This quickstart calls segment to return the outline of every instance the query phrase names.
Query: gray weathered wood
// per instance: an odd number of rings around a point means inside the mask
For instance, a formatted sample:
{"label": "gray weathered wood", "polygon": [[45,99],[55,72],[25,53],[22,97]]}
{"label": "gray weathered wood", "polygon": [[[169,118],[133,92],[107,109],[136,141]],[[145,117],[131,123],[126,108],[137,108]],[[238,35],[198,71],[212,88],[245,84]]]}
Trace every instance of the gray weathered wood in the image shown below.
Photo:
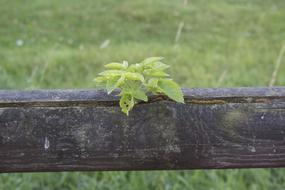
{"label": "gray weathered wood", "polygon": [[218,89],[184,89],[186,104],[179,104],[171,101],[163,96],[150,96],[149,103],[138,103],[128,117],[122,114],[118,105],[118,98],[114,95],[106,95],[104,91],[86,90],[47,90],[25,91],[0,91],[0,172],[49,171],[100,170],[138,170],[161,169],[196,169],[221,168],[285,167],[285,88],[240,88]]}

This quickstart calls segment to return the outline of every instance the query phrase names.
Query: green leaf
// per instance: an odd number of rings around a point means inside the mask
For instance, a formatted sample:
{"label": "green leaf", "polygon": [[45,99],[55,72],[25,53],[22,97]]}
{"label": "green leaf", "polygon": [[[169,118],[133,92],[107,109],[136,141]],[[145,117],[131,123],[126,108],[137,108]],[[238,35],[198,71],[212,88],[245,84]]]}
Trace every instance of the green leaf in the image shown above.
{"label": "green leaf", "polygon": [[129,94],[127,94],[123,93],[119,103],[122,111],[123,112],[127,115],[128,115],[130,110],[134,107],[135,101],[134,103],[134,98]]}
{"label": "green leaf", "polygon": [[121,77],[115,77],[111,79],[108,80],[106,84],[106,88],[108,93],[109,94],[117,88],[121,86],[124,82],[125,78],[123,74]]}
{"label": "green leaf", "polygon": [[164,70],[170,67],[170,66],[161,62],[154,62],[153,64],[153,68],[157,69],[158,70]]}
{"label": "green leaf", "polygon": [[150,57],[142,61],[143,64],[150,64],[151,63],[160,61],[164,59],[163,57]]}
{"label": "green leaf", "polygon": [[133,65],[129,65],[131,66],[127,69],[127,71],[134,72],[141,72],[142,70],[142,65],[137,63]]}
{"label": "green leaf", "polygon": [[161,92],[158,87],[158,80],[160,79],[156,78],[152,78],[150,79],[149,79],[147,83],[145,85],[148,91],[152,92],[154,94],[160,93]]}
{"label": "green leaf", "polygon": [[99,83],[107,82],[105,81],[108,80],[104,77],[97,77],[92,80],[98,84]]}
{"label": "green leaf", "polygon": [[149,79],[149,80],[147,84],[150,88],[151,87],[156,88],[158,85],[158,79],[156,78],[153,78]]}
{"label": "green leaf", "polygon": [[153,77],[165,77],[170,76],[168,74],[162,71],[157,70],[153,69],[147,69],[149,70],[145,70],[144,73],[145,75]]}
{"label": "green leaf", "polygon": [[178,102],[184,103],[183,93],[182,93],[181,89],[178,84],[173,81],[170,79],[159,79],[158,84],[158,86],[163,93],[166,94],[169,98]]}
{"label": "green leaf", "polygon": [[109,94],[115,89],[118,87],[117,82],[118,84],[119,77],[115,77],[113,78],[108,80],[106,84],[107,93]]}
{"label": "green leaf", "polygon": [[125,73],[125,71],[117,70],[109,70],[99,73],[100,76],[104,76],[109,77],[119,76]]}
{"label": "green leaf", "polygon": [[126,72],[124,75],[127,79],[132,80],[139,80],[143,82],[144,82],[144,78],[143,75],[139,74],[140,73]]}
{"label": "green leaf", "polygon": [[114,62],[115,63],[111,63],[104,65],[105,68],[117,70],[121,70],[125,69],[124,65],[123,64]]}
{"label": "green leaf", "polygon": [[125,76],[123,74],[117,82],[116,86],[118,87],[123,84],[125,80]]}
{"label": "green leaf", "polygon": [[143,90],[139,89],[138,89],[131,91],[131,94],[134,98],[145,101],[146,103],[148,100],[148,98]]}

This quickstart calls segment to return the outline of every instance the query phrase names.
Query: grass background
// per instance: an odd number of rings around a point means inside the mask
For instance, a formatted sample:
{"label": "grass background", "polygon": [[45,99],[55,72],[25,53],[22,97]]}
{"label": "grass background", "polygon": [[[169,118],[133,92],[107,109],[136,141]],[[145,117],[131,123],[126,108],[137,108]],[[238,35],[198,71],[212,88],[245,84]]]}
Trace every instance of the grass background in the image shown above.
{"label": "grass background", "polygon": [[[94,88],[92,80],[101,69],[103,64],[113,61],[127,60],[131,62],[139,61],[150,56],[165,56],[165,62],[171,65],[170,72],[175,80],[185,87],[223,87],[246,86],[268,86],[273,71],[280,51],[285,42],[285,0],[119,0],[87,0],[83,1],[73,0],[34,0],[26,1],[0,0],[0,88],[5,89],[71,88]],[[169,171],[128,172],[93,172],[6,174],[0,174],[0,189],[11,190],[18,189],[22,190],[35,189],[56,189],[60,190],[73,189],[91,190],[96,189],[120,189],[124,190],[153,189],[180,189],[210,189],[215,190],[226,189],[231,190],[250,189],[254,190],[271,189],[283,189],[285,185],[285,169],[245,169],[243,170]],[[285,85],[285,64],[281,63],[275,85]],[[179,26],[183,26],[180,37],[175,40]]]}

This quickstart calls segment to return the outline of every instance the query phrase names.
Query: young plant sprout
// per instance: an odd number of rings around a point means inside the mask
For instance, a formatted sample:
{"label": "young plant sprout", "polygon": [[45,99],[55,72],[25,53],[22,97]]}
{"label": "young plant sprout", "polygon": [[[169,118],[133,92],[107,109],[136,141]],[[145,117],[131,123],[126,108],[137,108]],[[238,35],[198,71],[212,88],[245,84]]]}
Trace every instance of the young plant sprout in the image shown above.
{"label": "young plant sprout", "polygon": [[163,57],[151,57],[146,59],[139,63],[129,65],[127,61],[123,61],[123,63],[116,63],[118,62],[110,63],[105,65],[106,70],[98,74],[100,75],[94,79],[97,85],[102,86],[107,89],[108,94],[109,94],[116,89],[120,89],[119,97],[120,95],[120,102],[119,102],[122,112],[128,115],[130,111],[139,100],[147,102],[149,97],[145,94],[149,92],[155,94],[164,94],[173,100],[177,102],[184,103],[183,94],[179,85],[173,81],[165,71],[170,66],[162,63]]}

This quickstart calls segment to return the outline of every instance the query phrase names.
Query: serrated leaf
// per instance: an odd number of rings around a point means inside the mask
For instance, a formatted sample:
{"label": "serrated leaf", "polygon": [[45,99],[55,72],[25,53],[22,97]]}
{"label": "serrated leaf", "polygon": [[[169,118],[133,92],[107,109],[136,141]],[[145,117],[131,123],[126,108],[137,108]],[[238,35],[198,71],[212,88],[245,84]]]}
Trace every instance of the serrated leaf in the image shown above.
{"label": "serrated leaf", "polygon": [[148,85],[155,88],[158,86],[158,79],[156,78],[151,78],[150,80],[149,78]]}
{"label": "serrated leaf", "polygon": [[155,62],[160,61],[164,59],[163,57],[150,57],[142,61],[143,64],[147,64]]}
{"label": "serrated leaf", "polygon": [[99,73],[100,76],[104,76],[109,77],[119,76],[125,73],[125,71],[117,70],[109,70]]}
{"label": "serrated leaf", "polygon": [[181,89],[178,84],[173,81],[170,79],[159,79],[158,84],[159,89],[166,95],[171,99],[181,103],[184,103],[183,93],[182,93]]}
{"label": "serrated leaf", "polygon": [[120,76],[122,77],[115,77],[111,79],[108,80],[106,84],[106,88],[108,93],[109,94],[117,88],[121,87],[119,86],[123,84],[125,79],[124,75]]}
{"label": "serrated leaf", "polygon": [[148,89],[150,91],[151,91],[155,90],[158,86],[157,87],[158,79],[159,78],[152,78],[150,79],[149,79],[145,85]]}
{"label": "serrated leaf", "polygon": [[133,65],[129,65],[131,66],[127,69],[127,71],[134,72],[141,72],[142,70],[142,65],[137,63]]}
{"label": "serrated leaf", "polygon": [[160,92],[160,91],[157,84],[158,84],[158,78],[152,78],[150,79],[149,79],[147,83],[145,85],[148,91],[153,92],[151,93],[156,94]]}
{"label": "serrated leaf", "polygon": [[145,101],[146,103],[148,100],[148,98],[143,90],[139,89],[135,90],[134,89],[131,93],[134,98]]}
{"label": "serrated leaf", "polygon": [[170,67],[170,66],[161,62],[154,62],[152,66],[154,68],[158,70],[164,70]]}
{"label": "serrated leaf", "polygon": [[116,86],[118,87],[123,84],[125,80],[125,76],[123,75],[122,75],[117,82]]}
{"label": "serrated leaf", "polygon": [[106,87],[108,95],[109,94],[115,89],[117,88],[117,83],[120,77],[115,77],[111,79],[109,79],[106,83]]}
{"label": "serrated leaf", "polygon": [[106,82],[106,78],[104,77],[97,77],[92,80],[97,83],[101,83]]}
{"label": "serrated leaf", "polygon": [[139,74],[140,73],[126,72],[124,75],[127,79],[132,80],[139,80],[143,82],[144,82],[144,78],[143,75]]}
{"label": "serrated leaf", "polygon": [[121,70],[125,69],[124,65],[123,64],[114,62],[115,63],[111,63],[104,65],[105,68],[117,70]]}
{"label": "serrated leaf", "polygon": [[145,75],[153,77],[166,77],[170,75],[162,71],[154,69],[147,69],[149,70],[145,70],[144,73]]}
{"label": "serrated leaf", "polygon": [[134,99],[130,94],[125,94],[123,93],[119,103],[122,111],[123,112],[127,115],[128,115],[130,110],[133,108],[134,104],[135,104]]}

